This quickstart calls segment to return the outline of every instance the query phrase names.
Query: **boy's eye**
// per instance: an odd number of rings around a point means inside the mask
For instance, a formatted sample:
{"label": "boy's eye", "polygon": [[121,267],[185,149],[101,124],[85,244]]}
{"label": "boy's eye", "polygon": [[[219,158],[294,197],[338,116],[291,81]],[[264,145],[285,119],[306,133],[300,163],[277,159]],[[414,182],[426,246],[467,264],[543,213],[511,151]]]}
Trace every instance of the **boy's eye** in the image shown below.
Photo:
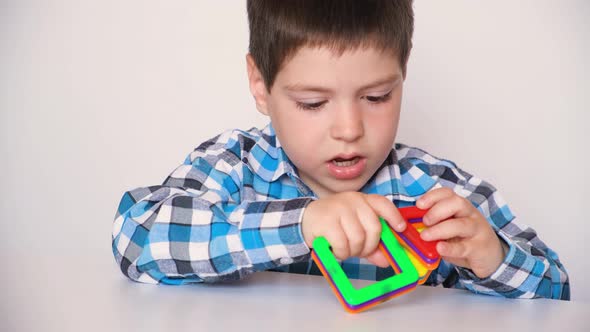
{"label": "boy's eye", "polygon": [[310,103],[296,102],[297,107],[303,110],[318,110],[328,101],[322,101],[318,102]]}
{"label": "boy's eye", "polygon": [[379,103],[387,101],[389,99],[390,99],[392,91],[389,91],[389,92],[383,95],[377,96],[365,96],[364,98],[370,102],[373,103]]}

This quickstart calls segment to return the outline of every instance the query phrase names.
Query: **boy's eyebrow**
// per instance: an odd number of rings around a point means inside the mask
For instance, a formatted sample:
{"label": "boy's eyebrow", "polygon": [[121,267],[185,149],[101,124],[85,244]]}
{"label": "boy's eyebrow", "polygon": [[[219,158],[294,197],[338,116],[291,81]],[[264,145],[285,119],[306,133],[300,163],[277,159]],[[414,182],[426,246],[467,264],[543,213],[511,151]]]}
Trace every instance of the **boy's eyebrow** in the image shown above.
{"label": "boy's eyebrow", "polygon": [[[331,92],[331,89],[320,86],[307,85],[297,84],[298,83],[284,86],[285,90],[296,92],[304,91],[326,93]],[[388,83],[394,81],[396,81],[401,78],[401,74],[395,74],[377,80],[374,82],[362,86],[359,90],[364,90],[368,89]]]}
{"label": "boy's eyebrow", "polygon": [[379,86],[388,83],[397,81],[401,78],[401,74],[394,74],[378,80],[374,82],[361,87],[359,90],[364,90]]}

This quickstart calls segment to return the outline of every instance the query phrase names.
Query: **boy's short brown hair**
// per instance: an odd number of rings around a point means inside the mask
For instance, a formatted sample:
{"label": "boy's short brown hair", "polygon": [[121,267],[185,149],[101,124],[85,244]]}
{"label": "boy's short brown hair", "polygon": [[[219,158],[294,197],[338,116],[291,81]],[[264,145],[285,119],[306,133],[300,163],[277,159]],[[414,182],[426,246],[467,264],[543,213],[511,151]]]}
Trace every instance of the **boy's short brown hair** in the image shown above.
{"label": "boy's short brown hair", "polygon": [[341,54],[345,51],[363,47],[376,47],[385,51],[391,51],[398,56],[404,77],[406,73],[406,67],[412,45],[413,23],[412,0],[247,0],[247,7],[250,32],[249,51],[262,75],[269,92],[282,64],[302,46],[327,47]]}

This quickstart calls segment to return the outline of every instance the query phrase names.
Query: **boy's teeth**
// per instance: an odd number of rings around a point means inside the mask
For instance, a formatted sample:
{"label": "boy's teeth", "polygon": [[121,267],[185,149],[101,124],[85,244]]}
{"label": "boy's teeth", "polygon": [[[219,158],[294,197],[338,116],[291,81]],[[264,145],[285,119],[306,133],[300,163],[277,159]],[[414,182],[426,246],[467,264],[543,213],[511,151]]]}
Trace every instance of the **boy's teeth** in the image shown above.
{"label": "boy's teeth", "polygon": [[345,160],[339,161],[335,159],[331,162],[335,165],[339,167],[346,167],[351,166],[357,163],[359,159],[360,158],[356,157],[350,160]]}

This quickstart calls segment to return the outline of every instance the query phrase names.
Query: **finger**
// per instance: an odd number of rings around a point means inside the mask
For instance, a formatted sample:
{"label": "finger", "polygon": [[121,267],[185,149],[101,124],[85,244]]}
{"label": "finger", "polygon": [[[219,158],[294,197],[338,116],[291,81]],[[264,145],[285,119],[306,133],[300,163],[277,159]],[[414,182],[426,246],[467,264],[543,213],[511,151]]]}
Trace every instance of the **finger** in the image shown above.
{"label": "finger", "polygon": [[399,232],[404,231],[407,223],[403,218],[395,206],[390,200],[383,196],[374,194],[366,195],[366,200],[376,214],[386,220],[389,225],[395,230]]}
{"label": "finger", "polygon": [[342,228],[347,238],[349,251],[348,254],[350,256],[359,257],[364,248],[365,242],[365,230],[362,225],[358,218],[357,214],[353,212],[353,215],[346,215],[342,217],[341,222]]}
{"label": "finger", "polygon": [[377,249],[367,256],[366,259],[373,264],[379,267],[384,268],[388,267],[390,265],[389,262],[383,253],[380,249]]}
{"label": "finger", "polygon": [[441,241],[437,243],[437,250],[441,256],[446,257],[458,258],[462,258],[467,257],[468,253],[468,249],[464,241]]}
{"label": "finger", "polygon": [[357,209],[358,220],[359,220],[362,226],[365,235],[364,240],[364,246],[360,254],[360,257],[364,257],[375,251],[377,248],[380,240],[381,234],[381,224],[378,217],[372,209],[368,205]]}
{"label": "finger", "polygon": [[443,187],[445,188],[439,188],[429,191],[419,198],[416,202],[417,207],[421,209],[430,209],[434,204],[443,199],[452,196],[456,194],[449,188]]}
{"label": "finger", "polygon": [[464,217],[469,216],[473,208],[470,202],[463,198],[455,194],[438,200],[426,213],[423,218],[423,223],[427,226],[431,226],[453,217]]}
{"label": "finger", "polygon": [[326,232],[324,236],[330,245],[333,253],[336,258],[341,259],[345,259],[349,257],[349,253],[348,240],[346,235],[344,231],[338,223],[337,226],[330,229]]}
{"label": "finger", "polygon": [[445,240],[457,237],[464,238],[469,238],[474,236],[476,232],[475,230],[476,226],[472,220],[468,218],[454,218],[427,228],[420,233],[421,238],[426,241]]}

